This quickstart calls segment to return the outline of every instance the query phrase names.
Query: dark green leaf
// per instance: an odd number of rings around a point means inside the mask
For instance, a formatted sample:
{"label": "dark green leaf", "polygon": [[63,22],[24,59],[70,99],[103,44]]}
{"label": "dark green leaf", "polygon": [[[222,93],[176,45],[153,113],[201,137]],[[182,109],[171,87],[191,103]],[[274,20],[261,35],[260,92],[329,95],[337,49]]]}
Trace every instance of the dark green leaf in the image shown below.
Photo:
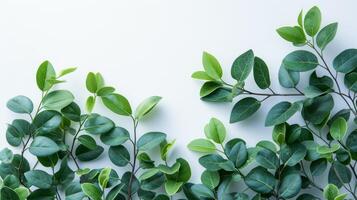
{"label": "dark green leaf", "polygon": [[232,110],[230,118],[230,123],[238,122],[246,119],[252,115],[260,108],[261,104],[261,102],[256,99],[252,97],[247,97],[243,99],[242,99],[235,104]]}
{"label": "dark green leaf", "polygon": [[280,85],[286,88],[293,88],[299,83],[300,77],[300,73],[298,72],[292,71],[287,69],[283,63],[282,63],[279,69],[279,73],[278,77]]}
{"label": "dark green leaf", "polygon": [[248,76],[252,70],[254,65],[254,54],[252,50],[248,50],[248,51],[239,56],[234,62],[231,69],[231,74],[234,79],[240,82],[243,82]]}
{"label": "dark green leaf", "polygon": [[264,61],[260,58],[259,57],[255,57],[254,60],[254,67],[253,69],[254,79],[259,88],[264,89],[269,88],[271,83],[270,80],[269,71],[268,67]]}
{"label": "dark green leaf", "polygon": [[100,135],[109,132],[114,126],[114,124],[112,120],[103,116],[97,115],[96,114],[91,116],[87,119],[87,120],[84,125],[84,129],[89,133],[95,135]]}
{"label": "dark green leaf", "polygon": [[126,142],[130,137],[129,132],[125,129],[121,127],[115,127],[108,132],[100,135],[100,138],[103,143],[107,145],[113,146],[120,145]]}
{"label": "dark green leaf", "polygon": [[273,175],[265,169],[261,167],[257,167],[253,169],[247,174],[247,175],[244,180],[245,180],[246,185],[251,189],[256,192],[265,194],[266,193],[270,193],[275,187],[276,181]]}
{"label": "dark green leaf", "polygon": [[156,147],[157,146],[166,139],[166,135],[165,133],[157,132],[149,132],[140,137],[137,142],[138,149],[141,151],[146,151]]}
{"label": "dark green leaf", "polygon": [[308,51],[304,50],[297,50],[289,54],[283,59],[283,63],[286,69],[297,72],[303,72],[308,71],[314,69],[319,65],[318,60],[316,56],[312,53]]}
{"label": "dark green leaf", "polygon": [[75,153],[75,154],[80,161],[89,161],[93,160],[97,158],[101,155],[104,150],[103,147],[102,147],[98,145],[97,146],[96,148],[92,150],[88,148],[83,145],[79,145],[76,150]]}
{"label": "dark green leaf", "polygon": [[128,151],[124,146],[120,145],[116,146],[112,146],[110,147],[108,152],[110,160],[116,165],[122,167],[127,165],[130,161],[130,155]]}
{"label": "dark green leaf", "polygon": [[265,126],[271,126],[283,123],[285,122],[291,117],[298,111],[301,109],[301,104],[298,102],[292,103],[284,101],[285,102],[281,102],[273,106],[270,111],[269,111],[265,121]]}
{"label": "dark green leaf", "polygon": [[316,42],[318,47],[322,50],[324,50],[327,45],[333,40],[335,36],[337,31],[338,23],[332,23],[321,29],[321,30],[318,34],[316,38]]}
{"label": "dark green leaf", "polygon": [[348,73],[351,72],[357,68],[357,49],[348,49],[346,50],[345,50],[338,55],[337,55],[333,61],[333,65],[334,69],[338,72],[344,73]]}

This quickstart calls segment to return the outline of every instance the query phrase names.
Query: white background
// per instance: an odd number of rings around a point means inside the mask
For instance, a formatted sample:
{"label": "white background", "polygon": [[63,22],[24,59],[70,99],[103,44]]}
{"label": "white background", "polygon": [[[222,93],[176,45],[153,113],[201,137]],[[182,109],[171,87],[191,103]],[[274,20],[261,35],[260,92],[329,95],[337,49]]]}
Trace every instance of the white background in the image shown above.
{"label": "white background", "polygon": [[[337,37],[327,49],[326,56],[331,58],[343,49],[357,46],[356,1],[316,1],[304,0],[288,1],[284,0],[264,1],[178,0],[174,1],[164,0],[121,0],[105,1],[83,0],[42,1],[38,0],[25,1],[11,0],[1,0],[0,5],[0,92],[0,119],[1,147],[7,146],[5,139],[6,123],[10,123],[15,116],[6,107],[6,101],[13,96],[20,94],[28,96],[36,102],[41,98],[35,82],[35,75],[38,65],[45,60],[50,60],[58,71],[66,67],[76,66],[79,70],[65,78],[69,81],[59,87],[69,89],[76,95],[76,102],[83,106],[88,94],[84,84],[86,74],[90,71],[101,72],[109,85],[115,86],[118,92],[126,96],[134,107],[143,99],[152,95],[159,95],[164,97],[157,110],[140,125],[140,133],[152,130],[167,132],[169,139],[176,139],[176,146],[172,155],[172,160],[178,155],[188,159],[193,169],[192,181],[198,182],[201,171],[197,160],[199,155],[188,151],[186,146],[192,139],[204,136],[203,127],[213,115],[226,123],[229,133],[228,138],[237,137],[245,138],[249,145],[254,145],[258,140],[271,138],[271,128],[266,128],[263,124],[266,112],[272,104],[280,100],[276,98],[266,102],[265,108],[244,123],[228,124],[232,104],[213,104],[200,101],[198,94],[201,83],[190,78],[192,72],[201,69],[201,55],[204,50],[214,54],[220,61],[224,69],[226,79],[232,81],[229,75],[231,64],[236,57],[250,48],[254,49],[255,53],[266,61],[270,69],[273,83],[272,87],[277,91],[283,91],[277,81],[277,72],[282,59],[288,53],[296,48],[284,41],[276,34],[275,29],[283,25],[295,25],[299,9],[307,9],[318,4],[323,14],[323,24],[338,21],[339,25]],[[116,117],[99,104],[95,111],[113,118],[118,125],[131,129],[130,121],[122,117]],[[99,160],[92,162],[91,166],[106,166],[111,164],[106,156],[102,156]],[[246,86],[255,91],[256,87],[251,76]]]}

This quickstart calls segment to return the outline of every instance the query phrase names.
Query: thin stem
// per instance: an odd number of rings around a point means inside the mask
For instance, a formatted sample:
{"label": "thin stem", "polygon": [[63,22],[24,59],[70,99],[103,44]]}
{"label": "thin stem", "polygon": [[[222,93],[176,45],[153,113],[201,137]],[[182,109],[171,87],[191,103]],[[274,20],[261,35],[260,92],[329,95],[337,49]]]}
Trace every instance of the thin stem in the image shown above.
{"label": "thin stem", "polygon": [[[325,67],[324,69],[326,69],[328,73],[329,73],[331,77],[334,81],[337,87],[338,91],[338,93],[343,100],[344,100],[346,104],[356,117],[357,113],[357,109],[354,110],[349,103],[345,97],[346,96],[341,94],[343,94],[341,88],[337,79],[337,76],[334,76],[331,71],[328,65],[323,56],[323,54],[318,51],[314,45],[309,42],[308,41],[308,46],[310,46],[316,53],[319,57],[323,63]],[[351,103],[354,104],[354,102]]]}
{"label": "thin stem", "polygon": [[138,151],[137,148],[137,131],[138,121],[132,116],[131,116],[133,123],[133,141],[132,139],[133,146],[133,160],[131,173],[128,185],[128,200],[132,200],[132,190],[131,192],[134,177],[137,171],[136,168],[136,163]]}

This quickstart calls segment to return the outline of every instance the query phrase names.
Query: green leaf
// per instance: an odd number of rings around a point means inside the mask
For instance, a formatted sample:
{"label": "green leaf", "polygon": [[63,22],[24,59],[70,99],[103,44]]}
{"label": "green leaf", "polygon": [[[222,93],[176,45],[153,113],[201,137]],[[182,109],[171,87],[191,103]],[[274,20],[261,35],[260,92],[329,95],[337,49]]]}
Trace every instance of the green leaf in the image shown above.
{"label": "green leaf", "polygon": [[[235,167],[238,168],[242,167],[247,161],[248,157],[248,152],[245,143],[242,141],[237,141],[231,146],[230,146],[231,144],[226,143],[225,154],[226,154],[230,161],[232,161]],[[231,147],[226,147],[229,146]]]}
{"label": "green leaf", "polygon": [[72,93],[66,90],[56,90],[47,94],[43,99],[43,100],[42,104],[45,109],[50,110],[60,110],[65,107],[72,103],[74,99],[74,97]]}
{"label": "green leaf", "polygon": [[176,163],[180,163],[180,167],[178,171],[171,175],[166,174],[167,179],[175,180],[179,182],[184,182],[184,183],[188,181],[191,177],[191,169],[189,164],[186,160],[182,158],[178,158],[177,160],[176,158]]}
{"label": "green leaf", "polygon": [[330,133],[332,137],[336,140],[342,140],[345,135],[347,131],[347,123],[345,119],[341,117],[338,117],[338,118],[334,120],[330,128]]}
{"label": "green leaf", "polygon": [[273,175],[265,169],[261,167],[257,167],[253,169],[247,174],[247,175],[244,180],[247,186],[254,191],[260,193],[267,194],[265,193],[270,193],[275,187],[276,181]]}
{"label": "green leaf", "polygon": [[301,104],[298,102],[291,103],[289,102],[283,101],[285,102],[281,102],[273,106],[270,111],[269,111],[265,121],[265,126],[271,126],[280,124],[285,122],[291,117],[298,111],[301,109]]}
{"label": "green leaf", "polygon": [[357,49],[347,49],[338,54],[333,61],[333,65],[334,69],[338,72],[344,73],[348,73],[351,72],[357,68]]}
{"label": "green leaf", "polygon": [[108,151],[109,157],[113,164],[114,164],[121,167],[126,166],[130,161],[130,155],[128,151],[124,146],[120,145],[116,146],[111,146]]}
{"label": "green leaf", "polygon": [[86,79],[86,86],[88,91],[92,93],[96,93],[98,88],[97,87],[96,75],[92,72],[89,72]]}
{"label": "green leaf", "polygon": [[279,69],[279,73],[278,76],[279,82],[282,87],[289,88],[293,88],[299,83],[300,79],[300,73],[298,72],[292,71],[287,69],[283,63],[282,63]]}
{"label": "green leaf", "polygon": [[166,140],[166,135],[165,133],[157,132],[149,132],[140,137],[137,142],[138,149],[141,151],[146,151],[156,147],[156,146],[160,145],[160,143]]}
{"label": "green leaf", "polygon": [[259,151],[256,156],[256,161],[263,167],[267,169],[274,169],[274,170],[278,168],[280,164],[280,162],[278,158],[274,152],[268,149],[263,149]]}
{"label": "green leaf", "polygon": [[328,176],[328,182],[333,184],[340,188],[346,183],[350,183],[352,178],[352,174],[349,168],[348,168],[344,165],[336,161],[332,163]]}
{"label": "green leaf", "polygon": [[99,89],[98,88],[97,95],[100,96],[105,96],[110,94],[114,92],[115,90],[115,88],[108,86],[104,87],[103,87]]}
{"label": "green leaf", "polygon": [[81,187],[85,195],[92,199],[93,200],[101,200],[102,192],[100,189],[93,184],[91,183],[84,183],[80,185],[82,186]]}
{"label": "green leaf", "polygon": [[297,143],[296,144],[290,145],[285,145],[281,148],[280,153],[280,158],[286,167],[287,166],[294,166],[302,160],[303,160],[307,152],[307,150],[305,146],[301,144]]}
{"label": "green leaf", "polygon": [[95,114],[93,114],[87,119],[84,125],[84,130],[85,130],[89,133],[95,135],[99,135],[107,133],[114,127],[114,125],[113,121],[108,118]]}
{"label": "green leaf", "polygon": [[193,151],[204,153],[212,153],[216,151],[216,146],[210,141],[206,139],[195,139],[188,144],[188,148]]}
{"label": "green leaf", "polygon": [[174,145],[176,141],[177,140],[172,140],[174,141],[168,142],[165,144],[160,145],[160,153],[161,159],[165,161],[167,160],[167,156],[169,152]]}
{"label": "green leaf", "polygon": [[259,57],[255,57],[254,60],[254,67],[253,69],[254,79],[259,88],[264,89],[269,88],[271,83],[270,80],[269,71],[268,67],[264,61],[260,58]]}
{"label": "green leaf", "polygon": [[278,191],[279,195],[280,196],[285,199],[287,199],[291,198],[295,196],[300,192],[302,185],[302,181],[299,171],[292,170],[292,172],[287,173],[283,173],[283,178],[282,176],[281,184]]}
{"label": "green leaf", "polygon": [[102,189],[106,188],[110,178],[111,168],[107,168],[109,167],[102,169],[98,177],[98,181]]}
{"label": "green leaf", "polygon": [[220,179],[219,173],[216,171],[210,171],[206,170],[202,173],[201,178],[201,182],[209,188],[213,190],[215,188],[219,185]]}
{"label": "green leaf", "polygon": [[19,200],[26,200],[27,198],[30,194],[30,192],[28,188],[21,186],[13,190],[15,191],[19,198]]}
{"label": "green leaf", "polygon": [[167,180],[165,183],[165,190],[168,195],[171,196],[177,193],[183,184],[182,182],[177,182],[173,180]]}
{"label": "green leaf", "polygon": [[211,102],[231,102],[233,98],[232,89],[227,88],[223,87],[217,89],[208,95],[200,98],[202,101]]}
{"label": "green leaf", "polygon": [[77,156],[78,160],[83,161],[89,161],[93,160],[97,158],[103,153],[104,149],[104,148],[98,145],[97,145],[95,149],[90,149],[84,146],[85,145],[80,145],[76,148],[75,155]]}
{"label": "green leaf", "polygon": [[210,122],[205,126],[204,130],[205,134],[208,139],[212,139],[215,142],[219,144],[222,144],[226,136],[226,130],[222,122],[215,118],[211,118]]}
{"label": "green leaf", "polygon": [[70,120],[77,122],[79,122],[81,117],[81,112],[80,108],[76,103],[72,102],[72,103],[62,109],[61,108],[61,113],[67,118]]}
{"label": "green leaf", "polygon": [[329,184],[324,188],[323,193],[323,195],[326,200],[334,200],[335,198],[336,197],[337,197],[339,193],[339,189],[334,185],[333,184]]}
{"label": "green leaf", "polygon": [[322,50],[324,50],[329,43],[333,40],[336,34],[338,26],[338,23],[332,23],[321,29],[321,30],[318,34],[316,38],[316,42],[318,47]]}
{"label": "green leaf", "polygon": [[44,61],[39,67],[37,71],[36,78],[37,85],[38,87],[41,91],[45,91],[49,90],[52,86],[52,85],[50,82],[51,79],[55,79],[56,78],[56,74],[54,69],[52,65],[49,61]]}
{"label": "green leaf", "polygon": [[81,186],[79,182],[72,182],[67,186],[65,190],[66,200],[75,200],[82,199],[86,196],[85,195],[82,190]]}
{"label": "green leaf", "polygon": [[136,119],[140,119],[151,111],[158,103],[162,98],[162,97],[157,96],[153,96],[146,99],[141,103],[140,103],[136,109],[135,116]]}
{"label": "green leaf", "polygon": [[77,68],[75,67],[69,67],[71,68],[67,68],[60,71],[57,78],[60,78],[75,71]]}
{"label": "green leaf", "polygon": [[204,97],[209,95],[221,87],[222,87],[222,84],[218,82],[214,81],[207,81],[209,82],[205,82],[202,86],[200,90],[200,97]]}
{"label": "green leaf", "polygon": [[299,26],[302,28],[303,26],[303,10],[301,10],[298,16],[298,17],[297,21]]}
{"label": "green leaf", "polygon": [[158,173],[160,172],[160,170],[156,168],[152,168],[147,170],[143,173],[142,173],[140,177],[138,178],[142,181],[152,177]]}
{"label": "green leaf", "polygon": [[315,36],[318,31],[319,31],[321,23],[321,13],[318,7],[314,6],[306,13],[304,20],[304,25],[305,31],[308,35],[312,37]]}
{"label": "green leaf", "polygon": [[132,113],[131,107],[127,99],[123,96],[119,94],[113,93],[102,97],[102,100],[105,106],[113,112],[117,114],[126,116],[130,116]]}
{"label": "green leaf", "polygon": [[344,78],[344,83],[348,89],[356,93],[357,91],[357,72],[353,72],[346,74]]}
{"label": "green leaf", "polygon": [[205,71],[198,71],[194,72],[191,76],[192,78],[202,80],[208,80],[210,81],[215,80],[213,78],[208,75]]}
{"label": "green leaf", "polygon": [[330,154],[336,152],[339,148],[340,150],[340,145],[338,144],[335,144],[331,145],[331,147],[325,145],[321,146],[319,146],[316,150],[319,154],[323,155],[326,154]]}
{"label": "green leaf", "polygon": [[236,80],[240,82],[243,82],[248,76],[252,70],[254,65],[254,54],[252,50],[248,50],[248,51],[239,56],[234,62],[231,69],[231,76]]}
{"label": "green leaf", "polygon": [[203,66],[205,71],[209,77],[211,77],[216,80],[219,80],[222,76],[222,69],[219,63],[216,58],[212,55],[206,52],[203,52],[202,59]]}
{"label": "green leaf", "polygon": [[[217,171],[221,169],[222,169],[222,164],[225,164],[227,160],[225,159],[221,156],[217,154],[210,154],[203,156],[199,159],[199,163],[205,168],[208,170],[213,171]],[[233,167],[234,169],[234,166],[232,162],[230,162]]]}
{"label": "green leaf", "polygon": [[97,146],[95,139],[88,135],[81,135],[78,137],[78,141],[83,145],[92,150],[96,148]]}
{"label": "green leaf", "polygon": [[308,71],[314,69],[319,65],[318,60],[316,56],[312,53],[308,51],[304,50],[296,50],[289,54],[283,59],[283,63],[286,69],[297,72],[303,72]]}
{"label": "green leaf", "polygon": [[8,187],[2,187],[0,190],[0,198],[3,200],[20,200],[20,199],[16,192],[10,188]]}
{"label": "green leaf", "polygon": [[302,115],[305,120],[314,124],[321,124],[324,120],[326,118],[330,115],[330,113],[334,106],[334,102],[332,97],[329,93],[325,95],[321,96],[310,99],[306,99],[304,102],[302,111]]}
{"label": "green leaf", "polygon": [[89,96],[86,101],[86,110],[90,113],[92,112],[95,104],[95,98],[93,96]]}
{"label": "green leaf", "polygon": [[53,154],[59,151],[60,149],[56,143],[54,141],[47,137],[41,136],[37,136],[30,145],[29,150],[33,155],[42,157],[43,156],[48,156]]}
{"label": "green leaf", "polygon": [[61,114],[55,111],[42,111],[35,117],[33,123],[35,126],[37,130],[37,132],[42,133],[49,133],[55,131],[60,126],[62,121],[62,117]]}
{"label": "green leaf", "polygon": [[351,153],[354,159],[356,160],[357,154],[357,130],[353,130],[355,131],[352,131],[349,135],[346,140],[346,145]]}
{"label": "green leaf", "polygon": [[5,148],[1,150],[0,153],[0,161],[3,163],[11,163],[13,159],[14,156],[12,151],[10,149],[6,148]]}
{"label": "green leaf", "polygon": [[40,189],[32,191],[28,198],[26,199],[29,200],[39,200],[37,199],[46,200],[52,200],[54,199],[56,194],[54,190],[50,189]]}
{"label": "green leaf", "polygon": [[107,145],[114,146],[120,145],[126,142],[130,137],[129,132],[125,129],[121,127],[116,127],[110,130],[110,131],[100,135],[100,139],[103,143]]}
{"label": "green leaf", "polygon": [[282,123],[282,124],[275,125],[273,131],[272,135],[274,142],[275,142],[280,145],[285,143],[286,126],[286,123]]}
{"label": "green leaf", "polygon": [[206,186],[202,184],[195,184],[197,185],[193,185],[191,188],[192,191],[195,195],[196,196],[200,198],[210,198],[214,199],[215,197],[213,191],[212,191]]}
{"label": "green leaf", "polygon": [[29,185],[32,185],[42,189],[46,189],[51,188],[52,184],[52,176],[47,173],[47,172],[40,170],[33,170],[26,172],[24,175]]}
{"label": "green leaf", "polygon": [[33,104],[31,100],[28,97],[20,95],[10,99],[7,103],[7,107],[12,111],[16,113],[25,113],[30,114],[33,110]]}
{"label": "green leaf", "polygon": [[237,102],[234,106],[231,113],[230,119],[230,123],[233,123],[241,121],[246,119],[253,115],[259,109],[261,105],[261,102],[256,99],[252,97],[246,97]]}
{"label": "green leaf", "polygon": [[295,44],[303,44],[306,42],[306,38],[304,32],[302,28],[298,26],[291,27],[289,26],[284,26],[286,27],[282,27],[278,29],[277,28],[277,33],[284,39]]}
{"label": "green leaf", "polygon": [[323,158],[321,158],[317,160],[311,162],[310,169],[311,175],[314,176],[319,176],[323,174],[327,167],[327,160]]}

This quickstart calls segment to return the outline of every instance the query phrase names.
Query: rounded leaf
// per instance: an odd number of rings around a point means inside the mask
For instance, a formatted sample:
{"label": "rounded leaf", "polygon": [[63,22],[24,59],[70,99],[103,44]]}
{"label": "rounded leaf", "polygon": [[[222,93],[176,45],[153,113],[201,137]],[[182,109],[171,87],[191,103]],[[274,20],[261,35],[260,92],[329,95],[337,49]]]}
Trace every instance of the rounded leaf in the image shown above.
{"label": "rounded leaf", "polygon": [[129,132],[124,128],[120,127],[116,127],[110,130],[110,131],[100,135],[100,139],[103,143],[107,145],[114,146],[120,145],[126,142],[130,137]]}
{"label": "rounded leaf", "polygon": [[353,72],[352,71],[357,68],[357,49],[346,49],[336,56],[334,60],[333,61],[333,65],[334,69],[338,72],[345,73]]}
{"label": "rounded leaf", "polygon": [[166,140],[166,134],[161,132],[149,132],[140,137],[137,142],[138,149],[141,151],[146,151],[156,147],[156,146],[160,145],[160,143]]}
{"label": "rounded leaf", "polygon": [[319,65],[318,60],[316,56],[312,53],[308,51],[304,50],[298,50],[289,54],[283,59],[283,63],[286,69],[297,72],[303,72],[308,71],[314,69]]}
{"label": "rounded leaf", "polygon": [[36,80],[38,87],[41,91],[46,91],[52,87],[52,83],[49,81],[56,78],[56,74],[54,69],[52,65],[49,61],[44,61],[39,67],[36,74]]}
{"label": "rounded leaf", "polygon": [[301,106],[302,105],[298,102],[291,103],[289,102],[284,101],[274,105],[268,113],[265,122],[265,126],[271,126],[280,124],[285,122],[291,117],[298,111],[300,110]]}
{"label": "rounded leaf", "polygon": [[212,139],[215,142],[219,144],[222,144],[226,136],[226,130],[222,122],[215,118],[211,118],[210,122],[205,126],[204,130],[205,134],[208,139]]}
{"label": "rounded leaf", "polygon": [[222,76],[222,70],[220,65],[216,58],[212,55],[206,52],[203,52],[202,59],[202,61],[204,69],[208,76],[213,78],[214,79],[219,80]]}
{"label": "rounded leaf", "polygon": [[253,169],[247,174],[247,175],[244,180],[247,186],[251,189],[256,192],[266,194],[264,193],[269,193],[273,190],[274,190],[276,183],[276,181],[273,175],[265,169],[261,167],[257,167]]}
{"label": "rounded leaf", "polygon": [[338,23],[332,23],[321,29],[321,30],[318,34],[316,38],[316,42],[318,47],[322,50],[324,50],[329,43],[333,40],[335,36],[337,31]]}
{"label": "rounded leaf", "polygon": [[47,137],[41,136],[37,136],[30,145],[29,150],[33,155],[42,157],[51,155],[59,151],[60,149],[59,147],[54,141]]}
{"label": "rounded leaf", "polygon": [[20,95],[10,99],[7,103],[7,107],[12,111],[16,113],[25,113],[30,114],[33,110],[33,104],[31,100],[28,97]]}
{"label": "rounded leaf", "polygon": [[74,99],[74,97],[72,93],[66,90],[56,90],[47,94],[43,99],[42,104],[45,109],[50,110],[60,110],[65,107],[72,103]]}
{"label": "rounded leaf", "polygon": [[338,117],[338,118],[334,120],[330,128],[330,133],[332,137],[336,140],[342,140],[344,137],[347,131],[347,124],[346,120],[342,117]]}
{"label": "rounded leaf", "polygon": [[321,13],[318,7],[314,6],[306,13],[304,20],[304,25],[305,31],[308,35],[312,37],[316,35],[319,30],[321,23]]}

